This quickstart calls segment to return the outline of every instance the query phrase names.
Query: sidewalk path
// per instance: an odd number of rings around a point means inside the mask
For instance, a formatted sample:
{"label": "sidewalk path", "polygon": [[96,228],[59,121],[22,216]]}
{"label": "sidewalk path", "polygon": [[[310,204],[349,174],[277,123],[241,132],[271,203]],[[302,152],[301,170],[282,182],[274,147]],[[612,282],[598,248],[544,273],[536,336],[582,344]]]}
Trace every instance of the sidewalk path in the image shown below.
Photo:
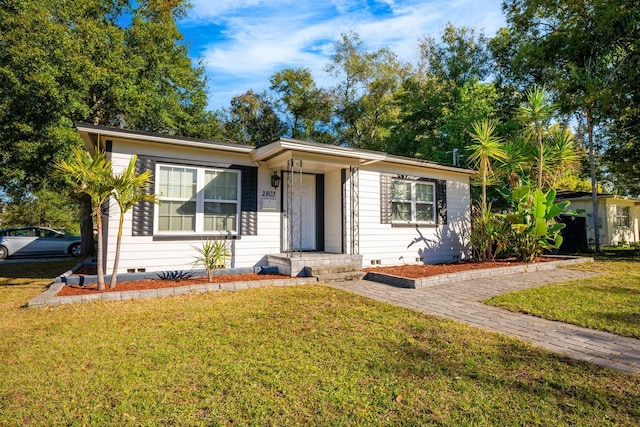
{"label": "sidewalk path", "polygon": [[547,320],[486,305],[479,301],[496,295],[551,283],[577,279],[592,276],[593,273],[558,268],[552,270],[482,278],[416,289],[404,289],[365,280],[338,282],[330,285],[376,300],[382,301],[423,312],[453,319],[520,338],[542,348],[574,358],[587,361],[627,373],[640,373],[640,340],[584,328],[560,322]]}

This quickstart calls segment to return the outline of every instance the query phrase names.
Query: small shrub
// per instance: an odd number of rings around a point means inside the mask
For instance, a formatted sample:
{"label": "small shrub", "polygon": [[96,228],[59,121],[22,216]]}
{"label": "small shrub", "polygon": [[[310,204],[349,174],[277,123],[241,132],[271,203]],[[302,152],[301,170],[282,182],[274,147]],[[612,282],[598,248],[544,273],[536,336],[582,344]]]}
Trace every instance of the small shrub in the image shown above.
{"label": "small shrub", "polygon": [[213,272],[217,269],[226,268],[226,263],[232,254],[226,240],[218,240],[214,241],[206,240],[201,247],[193,247],[198,251],[201,256],[197,257],[193,265],[200,265],[205,268],[209,282],[212,281]]}
{"label": "small shrub", "polygon": [[176,281],[189,279],[194,276],[194,272],[182,271],[177,270],[175,271],[165,271],[156,273],[157,277],[161,280],[169,280]]}
{"label": "small shrub", "polygon": [[510,225],[504,220],[504,216],[490,211],[491,207],[489,206],[484,215],[484,220],[482,215],[475,215],[473,219],[472,230],[470,238],[475,258],[481,261],[493,261],[503,253],[509,245],[510,229]]}

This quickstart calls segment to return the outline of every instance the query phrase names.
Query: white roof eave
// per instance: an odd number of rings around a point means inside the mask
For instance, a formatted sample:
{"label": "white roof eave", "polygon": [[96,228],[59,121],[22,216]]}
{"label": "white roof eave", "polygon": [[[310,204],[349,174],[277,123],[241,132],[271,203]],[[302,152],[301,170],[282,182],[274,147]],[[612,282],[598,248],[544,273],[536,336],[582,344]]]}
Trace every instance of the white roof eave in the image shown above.
{"label": "white roof eave", "polygon": [[387,155],[385,159],[386,162],[422,167],[426,167],[439,170],[462,174],[471,176],[476,174],[476,171],[469,169],[451,166],[444,165],[427,161],[407,158],[397,156]]}
{"label": "white roof eave", "polygon": [[92,127],[87,127],[77,124],[76,128],[80,134],[83,140],[88,141],[90,133],[104,137],[111,137],[115,138],[140,140],[150,142],[167,144],[198,148],[213,149],[224,151],[248,154],[253,151],[255,147],[251,146],[244,146],[237,144],[232,144],[210,141],[203,141],[181,138],[176,138],[169,135],[155,135],[143,133],[133,133],[129,131],[121,131],[117,129],[99,129]]}
{"label": "white roof eave", "polygon": [[382,162],[444,171],[471,176],[475,174],[474,170],[451,166],[374,151],[294,140],[284,138],[261,147],[212,141],[135,131],[84,124],[76,124],[76,129],[89,148],[95,137],[109,137],[196,148],[217,150],[241,154],[249,154],[252,161],[257,162],[268,160],[287,152],[294,152],[332,157],[334,161],[338,158],[345,159],[345,163],[353,164],[357,161],[362,167]]}

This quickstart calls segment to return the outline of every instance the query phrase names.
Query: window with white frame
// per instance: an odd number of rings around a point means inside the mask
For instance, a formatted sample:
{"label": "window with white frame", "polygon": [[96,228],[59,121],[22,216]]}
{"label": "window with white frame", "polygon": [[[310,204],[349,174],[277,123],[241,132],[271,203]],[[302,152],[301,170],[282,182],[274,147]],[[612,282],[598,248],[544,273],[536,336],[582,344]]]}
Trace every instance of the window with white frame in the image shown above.
{"label": "window with white frame", "polygon": [[156,173],[157,179],[156,195],[160,201],[160,205],[157,210],[156,227],[156,233],[238,233],[240,182],[240,171],[166,165],[158,165]]}
{"label": "window with white frame", "polygon": [[616,214],[614,220],[616,227],[630,227],[630,207],[624,207],[616,206]]}
{"label": "window with white frame", "polygon": [[435,223],[435,184],[431,182],[409,180],[395,179],[391,181],[392,213],[392,222],[399,223]]}

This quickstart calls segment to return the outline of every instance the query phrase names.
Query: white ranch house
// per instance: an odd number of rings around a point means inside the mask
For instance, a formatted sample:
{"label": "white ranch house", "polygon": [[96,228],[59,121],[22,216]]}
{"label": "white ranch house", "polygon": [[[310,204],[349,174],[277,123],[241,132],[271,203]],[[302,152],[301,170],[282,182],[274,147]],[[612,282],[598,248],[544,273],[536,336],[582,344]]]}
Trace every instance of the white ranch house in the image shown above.
{"label": "white ranch house", "polygon": [[[599,194],[597,198],[598,228],[600,244],[615,246],[640,242],[640,199],[631,197],[608,194]],[[593,244],[595,240],[595,230],[593,218],[593,205],[591,192],[559,192],[556,198],[571,201],[570,209],[581,212],[579,216],[586,217],[587,233],[588,243]]]}
{"label": "white ranch house", "polygon": [[[153,172],[154,190],[161,204],[141,203],[126,215],[118,273],[145,271],[190,270],[193,266],[197,248],[207,239],[228,239],[232,250],[231,267],[249,267],[275,265],[282,274],[300,275],[309,262],[352,264],[355,268],[420,263],[437,263],[469,258],[470,184],[471,170],[377,152],[288,139],[283,139],[258,147],[89,125],[79,124],[77,129],[91,154],[99,146],[108,153],[115,173],[122,171],[135,153],[139,172],[146,169]],[[112,203],[105,224],[105,266],[113,265],[118,224],[117,206]]]}

